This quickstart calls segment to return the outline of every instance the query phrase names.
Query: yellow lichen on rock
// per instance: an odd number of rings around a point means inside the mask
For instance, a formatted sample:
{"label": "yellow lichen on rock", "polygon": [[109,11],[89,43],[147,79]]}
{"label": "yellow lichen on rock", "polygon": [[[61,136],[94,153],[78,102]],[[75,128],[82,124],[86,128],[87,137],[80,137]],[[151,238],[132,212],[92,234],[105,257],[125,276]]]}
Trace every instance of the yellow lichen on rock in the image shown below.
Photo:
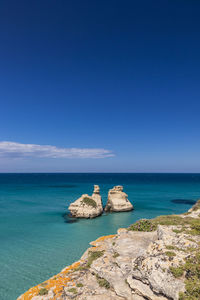
{"label": "yellow lichen on rock", "polygon": [[97,243],[102,242],[108,239],[112,238],[116,236],[116,234],[112,235],[109,235],[100,237],[96,240],[89,243],[93,246],[96,246]]}
{"label": "yellow lichen on rock", "polygon": [[66,277],[67,274],[74,269],[76,269],[80,264],[80,262],[78,261],[62,270],[61,272],[56,275],[52,277],[46,281],[36,286],[31,288],[17,299],[22,300],[31,300],[33,297],[38,295],[41,289],[45,287],[45,288],[47,291],[51,289],[53,292],[55,296],[54,299],[63,291],[63,287],[65,287],[69,281],[73,281],[72,280],[69,276]]}

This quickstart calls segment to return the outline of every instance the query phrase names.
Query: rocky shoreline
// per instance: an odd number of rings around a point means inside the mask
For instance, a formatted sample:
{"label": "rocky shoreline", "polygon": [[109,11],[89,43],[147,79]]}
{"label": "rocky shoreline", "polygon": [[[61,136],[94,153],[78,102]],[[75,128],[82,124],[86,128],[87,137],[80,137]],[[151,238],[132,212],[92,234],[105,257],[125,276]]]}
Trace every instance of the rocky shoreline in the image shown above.
{"label": "rocky shoreline", "polygon": [[30,289],[18,298],[18,300],[46,300],[55,299],[59,300],[63,299],[98,300],[149,300],[200,300],[200,199],[187,213],[179,215],[162,216],[149,220],[141,220],[135,223],[128,228],[119,229],[116,235],[101,237],[95,241],[90,243],[92,247],[86,250],[80,260],[65,268],[58,274],[44,282]]}

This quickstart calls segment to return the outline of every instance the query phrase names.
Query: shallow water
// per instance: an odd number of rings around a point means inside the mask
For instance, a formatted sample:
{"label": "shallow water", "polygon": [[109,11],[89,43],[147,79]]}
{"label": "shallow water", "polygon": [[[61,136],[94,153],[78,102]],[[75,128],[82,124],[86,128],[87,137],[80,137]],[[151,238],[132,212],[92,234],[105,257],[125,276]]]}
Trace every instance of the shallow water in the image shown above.
{"label": "shallow water", "polygon": [[[88,246],[89,242],[102,235],[113,234],[120,227],[126,227],[140,218],[151,218],[161,214],[181,213],[191,208],[191,201],[200,198],[200,174],[0,174],[0,292],[0,300],[13,300],[30,287],[43,281],[60,271],[64,267],[79,259]],[[108,189],[119,184],[124,185],[124,191],[128,193],[130,199],[133,203],[136,210],[129,212],[108,214],[92,220],[72,220],[66,219],[62,216],[67,210],[68,205],[83,193],[92,193],[94,184],[99,184],[105,205]]]}

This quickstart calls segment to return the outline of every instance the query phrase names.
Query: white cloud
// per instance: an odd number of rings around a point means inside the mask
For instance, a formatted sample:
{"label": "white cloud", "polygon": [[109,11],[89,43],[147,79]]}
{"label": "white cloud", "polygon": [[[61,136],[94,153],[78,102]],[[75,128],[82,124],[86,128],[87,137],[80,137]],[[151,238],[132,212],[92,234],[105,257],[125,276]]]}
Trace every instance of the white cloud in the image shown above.
{"label": "white cloud", "polygon": [[115,155],[109,150],[98,148],[59,148],[55,146],[47,145],[27,144],[15,143],[17,142],[2,141],[0,144],[0,157],[15,158],[29,158],[33,157],[42,158],[102,158],[111,157]]}

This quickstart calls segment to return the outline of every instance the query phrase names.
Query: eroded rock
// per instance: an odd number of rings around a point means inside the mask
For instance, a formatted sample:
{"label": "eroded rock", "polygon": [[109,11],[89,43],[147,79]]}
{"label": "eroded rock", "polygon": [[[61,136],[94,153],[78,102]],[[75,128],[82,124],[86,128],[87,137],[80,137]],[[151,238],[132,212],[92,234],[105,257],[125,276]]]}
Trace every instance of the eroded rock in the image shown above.
{"label": "eroded rock", "polygon": [[113,211],[117,212],[128,211],[133,210],[133,206],[128,199],[128,195],[127,194],[123,192],[123,186],[116,186],[109,190],[108,194],[108,198],[107,203],[105,209],[105,211]]}
{"label": "eroded rock", "polygon": [[92,196],[87,195],[89,194],[84,194],[78,199],[74,202],[70,204],[69,208],[68,208],[72,216],[78,218],[93,218],[98,216],[102,214],[103,210],[102,201],[100,193],[100,190],[98,185],[94,185],[94,190]]}

